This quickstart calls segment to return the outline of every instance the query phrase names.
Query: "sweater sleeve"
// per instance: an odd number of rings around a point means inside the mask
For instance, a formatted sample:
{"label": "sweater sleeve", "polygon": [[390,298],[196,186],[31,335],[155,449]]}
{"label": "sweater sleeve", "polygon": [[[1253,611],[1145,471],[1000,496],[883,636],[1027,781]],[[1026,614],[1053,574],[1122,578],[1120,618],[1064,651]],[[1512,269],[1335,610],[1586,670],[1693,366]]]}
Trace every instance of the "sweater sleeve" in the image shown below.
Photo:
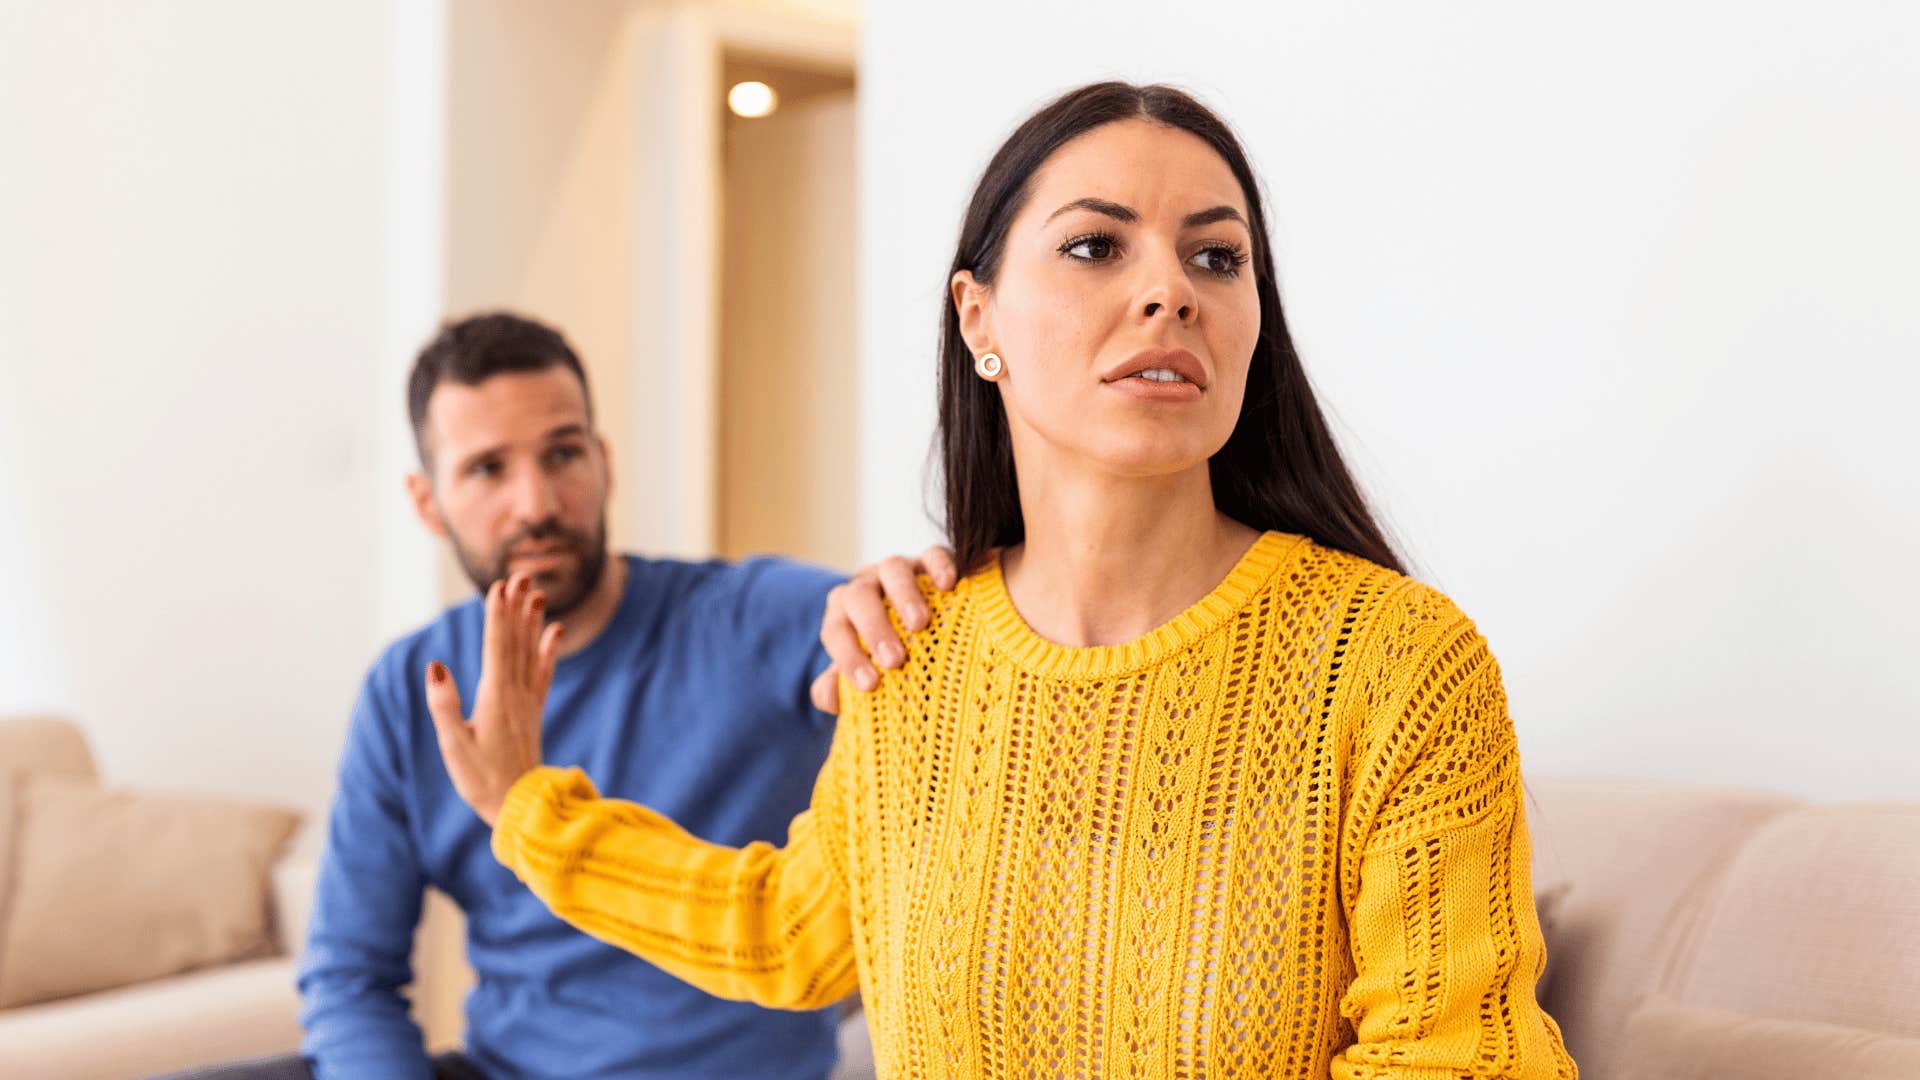
{"label": "sweater sleeve", "polygon": [[784,848],[759,841],[736,849],[698,839],[659,813],[631,802],[602,798],[583,771],[545,767],[527,773],[509,792],[493,834],[493,851],[559,918],[718,997],[795,1010],[822,1008],[858,989],[846,880],[844,814],[852,735],[843,722],[816,785],[811,806],[792,820]]}
{"label": "sweater sleeve", "polygon": [[1403,689],[1383,696],[1359,768],[1344,871],[1354,978],[1341,1004],[1357,1038],[1331,1064],[1334,1080],[1408,1080],[1440,1076],[1568,1080],[1578,1075],[1557,1027],[1536,1001],[1534,987],[1544,965],[1544,946],[1530,887],[1530,854],[1517,747],[1497,664],[1470,622],[1453,610],[1451,618],[1426,616],[1428,648],[1387,652],[1392,664],[1413,660],[1390,679]]}

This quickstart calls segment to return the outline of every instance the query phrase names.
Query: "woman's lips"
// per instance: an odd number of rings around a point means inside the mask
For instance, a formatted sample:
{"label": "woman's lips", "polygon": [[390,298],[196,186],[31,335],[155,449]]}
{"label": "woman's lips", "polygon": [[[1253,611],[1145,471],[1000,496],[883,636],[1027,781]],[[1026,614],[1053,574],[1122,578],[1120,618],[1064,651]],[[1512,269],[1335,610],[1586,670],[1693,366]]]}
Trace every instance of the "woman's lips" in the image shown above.
{"label": "woman's lips", "polygon": [[1139,400],[1153,402],[1198,402],[1204,393],[1199,386],[1185,380],[1169,381],[1156,381],[1134,376],[1129,376],[1104,382],[1103,387],[1117,391]]}
{"label": "woman's lips", "polygon": [[1102,380],[1109,383],[1118,382],[1135,377],[1142,371],[1152,370],[1172,372],[1203,391],[1209,380],[1205,367],[1191,351],[1179,348],[1148,348],[1135,353],[1125,361],[1109,369]]}

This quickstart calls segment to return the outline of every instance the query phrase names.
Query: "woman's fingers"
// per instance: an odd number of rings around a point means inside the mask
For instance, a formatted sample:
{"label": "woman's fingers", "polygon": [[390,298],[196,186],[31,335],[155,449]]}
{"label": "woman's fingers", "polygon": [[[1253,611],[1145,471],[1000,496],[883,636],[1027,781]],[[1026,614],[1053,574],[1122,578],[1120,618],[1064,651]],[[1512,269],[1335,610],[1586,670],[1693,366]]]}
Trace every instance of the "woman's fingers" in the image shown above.
{"label": "woman's fingers", "polygon": [[499,678],[505,663],[505,647],[503,619],[509,582],[503,579],[495,582],[487,589],[484,605],[481,681],[482,685]]}
{"label": "woman's fingers", "polygon": [[503,614],[505,633],[504,653],[507,664],[502,672],[512,680],[512,685],[525,686],[527,677],[527,668],[525,621],[531,586],[530,576],[515,573],[508,580],[506,610]]}
{"label": "woman's fingers", "polygon": [[490,826],[496,821],[502,801],[515,780],[541,763],[541,724],[545,693],[560,636],[557,624],[542,635],[536,652],[523,648],[525,618],[536,606],[524,592],[511,592],[512,582],[497,587],[500,595],[489,594],[486,648],[490,654],[483,670],[471,722],[465,718],[460,694],[446,666],[436,661],[427,666],[425,695],[441,753],[456,791]]}
{"label": "woman's fingers", "polygon": [[567,632],[567,628],[559,623],[551,623],[540,635],[540,695],[545,698],[548,688],[553,685],[553,665],[560,663],[560,638]]}
{"label": "woman's fingers", "polygon": [[530,589],[521,628],[522,650],[528,681],[544,690],[546,683],[544,659],[546,644],[544,629],[546,599],[543,592]]}
{"label": "woman's fingers", "polygon": [[546,602],[544,594],[533,588],[530,574],[515,574],[489,588],[483,650],[484,662],[483,679],[501,680],[501,685],[531,686],[538,673],[537,650]]}
{"label": "woman's fingers", "polygon": [[455,754],[464,752],[473,735],[466,722],[460,695],[449,670],[437,660],[428,665],[426,677],[426,699],[443,755],[447,757],[451,773]]}

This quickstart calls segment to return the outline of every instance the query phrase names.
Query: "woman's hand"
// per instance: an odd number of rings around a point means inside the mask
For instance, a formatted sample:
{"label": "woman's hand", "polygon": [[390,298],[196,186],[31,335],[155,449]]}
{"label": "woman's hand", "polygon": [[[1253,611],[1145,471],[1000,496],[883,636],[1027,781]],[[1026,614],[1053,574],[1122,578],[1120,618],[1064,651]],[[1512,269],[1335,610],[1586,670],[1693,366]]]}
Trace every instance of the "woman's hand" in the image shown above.
{"label": "woman's hand", "polygon": [[845,673],[860,690],[872,690],[878,683],[879,674],[875,667],[898,668],[905,662],[904,646],[889,620],[887,608],[890,603],[909,632],[924,629],[930,616],[915,579],[925,573],[942,592],[955,588],[959,577],[951,549],[933,545],[914,561],[897,555],[860,569],[849,581],[829,592],[820,637],[833,664],[818,676],[809,690],[814,704],[821,712],[839,714],[837,678]]}
{"label": "woman's hand", "polygon": [[449,670],[437,660],[428,665],[425,697],[436,728],[440,751],[457,792],[491,828],[495,823],[507,792],[520,777],[542,763],[542,718],[563,629],[558,623],[543,627],[545,595],[532,589],[529,576],[517,575],[492,585],[486,595],[482,663],[472,718],[464,718],[459,692]]}

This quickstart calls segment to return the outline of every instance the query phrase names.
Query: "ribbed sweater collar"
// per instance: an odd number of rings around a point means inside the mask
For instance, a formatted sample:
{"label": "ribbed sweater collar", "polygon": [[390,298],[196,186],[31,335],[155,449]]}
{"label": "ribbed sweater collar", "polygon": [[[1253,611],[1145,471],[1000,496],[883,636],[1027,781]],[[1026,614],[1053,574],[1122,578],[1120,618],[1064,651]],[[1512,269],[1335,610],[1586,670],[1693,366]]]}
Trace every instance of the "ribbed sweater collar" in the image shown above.
{"label": "ribbed sweater collar", "polygon": [[972,587],[985,630],[995,645],[1022,667],[1041,676],[1065,679],[1093,679],[1125,675],[1154,665],[1166,656],[1209,635],[1254,597],[1271,575],[1307,544],[1304,537],[1276,532],[1263,533],[1213,590],[1160,626],[1124,644],[1072,648],[1044,639],[1027,624],[1010,600],[998,556],[973,576]]}

